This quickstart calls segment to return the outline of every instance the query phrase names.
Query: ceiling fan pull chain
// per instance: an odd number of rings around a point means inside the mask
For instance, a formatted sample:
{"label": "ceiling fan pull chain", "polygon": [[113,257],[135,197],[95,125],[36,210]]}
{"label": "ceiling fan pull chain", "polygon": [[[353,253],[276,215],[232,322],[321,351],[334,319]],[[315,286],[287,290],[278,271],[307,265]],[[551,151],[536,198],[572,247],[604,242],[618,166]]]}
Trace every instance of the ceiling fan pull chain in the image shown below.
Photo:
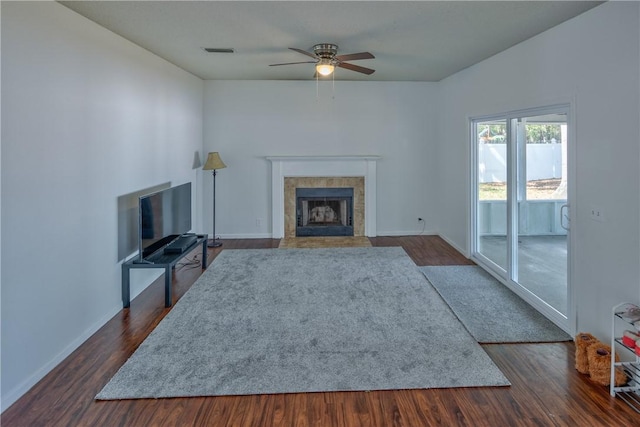
{"label": "ceiling fan pull chain", "polygon": [[335,99],[335,73],[336,72],[332,73],[332,99]]}

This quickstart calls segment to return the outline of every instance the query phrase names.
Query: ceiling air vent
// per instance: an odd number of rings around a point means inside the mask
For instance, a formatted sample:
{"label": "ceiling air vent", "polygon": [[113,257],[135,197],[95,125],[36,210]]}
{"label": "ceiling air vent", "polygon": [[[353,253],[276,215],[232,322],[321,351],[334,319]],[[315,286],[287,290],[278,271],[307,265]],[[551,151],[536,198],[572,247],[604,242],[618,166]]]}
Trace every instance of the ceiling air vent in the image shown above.
{"label": "ceiling air vent", "polygon": [[209,53],[233,53],[236,51],[232,48],[210,48],[204,47],[206,48],[201,48],[205,51]]}

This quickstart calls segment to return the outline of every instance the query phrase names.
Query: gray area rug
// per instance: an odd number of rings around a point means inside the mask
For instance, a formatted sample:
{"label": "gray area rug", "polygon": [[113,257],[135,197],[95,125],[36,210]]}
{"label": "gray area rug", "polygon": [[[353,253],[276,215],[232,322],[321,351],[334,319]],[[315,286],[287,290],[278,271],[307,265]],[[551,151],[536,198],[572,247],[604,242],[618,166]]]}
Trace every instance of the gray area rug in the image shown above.
{"label": "gray area rug", "polygon": [[506,378],[467,331],[401,248],[333,248],[329,249],[286,249],[224,250],[174,307],[98,395],[96,399],[115,399],[258,394],[353,390],[408,389],[510,385]]}
{"label": "gray area rug", "polygon": [[436,266],[420,267],[420,269],[476,340],[482,343],[545,342],[570,341],[571,337],[546,318],[517,295],[479,266]]}

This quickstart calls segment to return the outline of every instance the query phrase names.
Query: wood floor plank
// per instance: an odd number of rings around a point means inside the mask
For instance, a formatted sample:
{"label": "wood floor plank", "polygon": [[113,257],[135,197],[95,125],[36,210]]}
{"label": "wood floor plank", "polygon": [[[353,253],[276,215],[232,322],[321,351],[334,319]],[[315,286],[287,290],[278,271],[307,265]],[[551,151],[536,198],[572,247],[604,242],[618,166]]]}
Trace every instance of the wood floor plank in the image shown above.
{"label": "wood floor plank", "polygon": [[418,266],[434,265],[473,265],[474,263],[468,259],[438,236],[430,236],[387,236],[370,238],[371,242],[373,246],[401,246]]}
{"label": "wood floor plank", "polygon": [[[0,416],[2,426],[319,426],[583,426],[640,425],[640,416],[618,399],[611,398],[606,387],[596,385],[574,369],[574,346],[572,342],[537,344],[493,344],[482,346],[513,385],[509,387],[498,387],[289,394],[110,401],[95,401],[94,397],[170,310],[165,308],[163,281],[161,277],[133,300],[130,309],[121,311]],[[463,265],[472,263],[438,236],[371,237],[372,246],[401,246],[417,265]],[[224,250],[278,248],[279,239],[223,240],[223,247],[208,250],[208,263]],[[183,265],[174,272],[174,303],[181,298],[201,273],[201,269]],[[197,250],[186,258],[199,256]]]}

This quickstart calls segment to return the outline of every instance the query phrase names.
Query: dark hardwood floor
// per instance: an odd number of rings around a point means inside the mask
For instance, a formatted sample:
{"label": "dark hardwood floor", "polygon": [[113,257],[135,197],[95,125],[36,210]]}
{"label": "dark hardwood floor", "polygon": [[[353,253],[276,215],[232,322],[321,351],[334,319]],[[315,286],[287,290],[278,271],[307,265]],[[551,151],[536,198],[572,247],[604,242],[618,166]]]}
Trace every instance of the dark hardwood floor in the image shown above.
{"label": "dark hardwood floor", "polygon": [[[132,302],[130,309],[122,311],[1,415],[2,426],[367,426],[621,426],[640,425],[640,416],[619,400],[611,398],[606,387],[596,385],[574,369],[574,345],[570,343],[487,345],[482,346],[512,383],[511,387],[318,393],[113,401],[94,401],[94,397],[168,312],[164,307],[163,283],[161,277]],[[470,264],[467,260],[440,238],[431,236],[371,238],[373,246],[402,246],[418,265]],[[174,303],[184,294],[201,273],[201,269],[184,266],[176,268],[174,282]],[[279,240],[266,239],[224,240],[223,249],[276,248]],[[223,248],[209,249],[208,259],[210,263]]]}

